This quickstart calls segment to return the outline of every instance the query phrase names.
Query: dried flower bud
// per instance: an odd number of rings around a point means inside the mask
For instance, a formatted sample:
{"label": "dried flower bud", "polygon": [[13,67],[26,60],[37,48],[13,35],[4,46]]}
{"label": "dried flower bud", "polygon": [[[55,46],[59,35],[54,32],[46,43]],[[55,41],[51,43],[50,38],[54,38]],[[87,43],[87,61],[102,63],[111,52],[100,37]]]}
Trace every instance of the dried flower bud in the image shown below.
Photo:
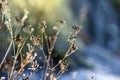
{"label": "dried flower bud", "polygon": [[61,24],[64,24],[66,22],[62,19],[61,19],[57,21]]}
{"label": "dried flower bud", "polygon": [[34,63],[34,60],[31,64],[31,66],[32,67],[28,68],[28,70],[35,71],[39,68],[39,65],[36,59]]}
{"label": "dried flower bud", "polygon": [[80,27],[77,25],[73,25],[72,27],[76,34],[83,28],[82,26]]}
{"label": "dried flower bud", "polygon": [[35,46],[39,45],[40,37],[38,35],[37,37],[32,35],[30,38],[30,39],[32,42],[34,46]]}
{"label": "dried flower bud", "polygon": [[42,33],[44,33],[46,28],[48,28],[46,26],[46,22],[44,21],[43,20],[41,24],[39,24],[39,27]]}
{"label": "dried flower bud", "polygon": [[71,48],[72,53],[76,51],[77,49],[78,51],[78,49],[77,45],[76,47],[74,43]]}
{"label": "dried flower bud", "polygon": [[66,22],[62,19],[60,20],[58,20],[59,25],[60,23],[60,28],[62,28],[65,23]]}
{"label": "dried flower bud", "polygon": [[26,27],[24,29],[23,27],[23,32],[30,34],[34,32],[34,28],[30,27],[32,26],[30,25]]}
{"label": "dried flower bud", "polygon": [[19,48],[22,44],[23,40],[22,36],[18,35],[13,35],[13,39],[16,43]]}
{"label": "dried flower bud", "polygon": [[34,51],[34,47],[28,43],[27,45],[28,49],[29,52],[33,52]]}

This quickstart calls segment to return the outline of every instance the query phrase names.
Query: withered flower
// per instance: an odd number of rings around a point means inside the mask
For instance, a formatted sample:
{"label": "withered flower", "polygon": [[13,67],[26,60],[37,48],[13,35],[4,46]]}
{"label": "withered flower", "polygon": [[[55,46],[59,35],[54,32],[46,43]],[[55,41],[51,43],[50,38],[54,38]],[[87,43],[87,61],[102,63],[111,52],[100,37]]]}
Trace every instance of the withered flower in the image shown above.
{"label": "withered flower", "polygon": [[23,32],[30,34],[32,34],[34,30],[35,29],[31,27],[31,25],[26,26],[28,27],[23,28]]}
{"label": "withered flower", "polygon": [[33,36],[33,34],[30,38],[30,39],[32,42],[34,46],[35,46],[39,45],[40,39],[40,37],[38,36]]}
{"label": "withered flower", "polygon": [[61,29],[65,23],[66,22],[62,19],[61,19],[57,21],[60,25],[59,25]]}
{"label": "withered flower", "polygon": [[34,50],[34,48],[29,44],[27,44],[28,48],[28,52],[26,52],[26,57],[23,61],[22,63],[21,61],[21,67],[17,74],[21,74],[24,70],[24,68],[27,64],[31,62],[36,58],[37,54],[38,53],[34,53],[34,55],[32,55],[32,53]]}
{"label": "withered flower", "polygon": [[41,24],[39,24],[39,29],[40,29],[42,33],[44,33],[46,28],[47,28],[45,20],[44,22],[43,20]]}
{"label": "withered flower", "polygon": [[39,64],[38,64],[37,60],[34,61],[30,64],[32,64],[30,68],[28,68],[28,70],[35,71],[39,68]]}
{"label": "withered flower", "polygon": [[76,34],[80,32],[79,31],[83,28],[82,26],[80,27],[77,25],[73,25],[72,27]]}
{"label": "withered flower", "polygon": [[13,39],[16,43],[19,48],[22,44],[23,40],[22,36],[18,35],[13,35]]}

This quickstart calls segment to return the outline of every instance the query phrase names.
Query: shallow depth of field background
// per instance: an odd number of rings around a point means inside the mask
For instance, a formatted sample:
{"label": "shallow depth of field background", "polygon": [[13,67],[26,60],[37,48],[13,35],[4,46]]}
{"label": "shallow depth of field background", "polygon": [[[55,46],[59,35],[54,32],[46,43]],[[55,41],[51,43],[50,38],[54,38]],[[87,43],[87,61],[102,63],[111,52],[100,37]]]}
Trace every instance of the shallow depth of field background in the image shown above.
{"label": "shallow depth of field background", "polygon": [[[48,23],[48,27],[53,26],[56,22],[56,21],[60,19],[64,19],[66,21],[65,30],[64,28],[61,34],[62,37],[61,40],[59,40],[57,48],[58,51],[64,50],[65,44],[63,44],[64,39],[67,35],[66,32],[70,31],[72,25],[77,24],[80,26],[83,26],[83,28],[78,36],[76,43],[79,47],[80,49],[67,60],[69,61],[71,65],[67,72],[61,77],[61,80],[120,80],[120,68],[119,70],[120,62],[120,0],[9,0],[9,6],[11,14],[11,18],[14,19],[14,16],[19,16],[23,15],[24,8],[25,9],[29,10],[29,15],[26,24],[31,24],[35,27],[39,25],[37,24],[43,20],[44,20]],[[0,56],[1,54],[0,60],[3,58],[1,57],[5,54],[2,54],[7,47],[6,48],[7,42],[3,47],[3,45],[0,41]],[[36,72],[36,79],[39,75]],[[50,30],[49,33],[51,33]]]}

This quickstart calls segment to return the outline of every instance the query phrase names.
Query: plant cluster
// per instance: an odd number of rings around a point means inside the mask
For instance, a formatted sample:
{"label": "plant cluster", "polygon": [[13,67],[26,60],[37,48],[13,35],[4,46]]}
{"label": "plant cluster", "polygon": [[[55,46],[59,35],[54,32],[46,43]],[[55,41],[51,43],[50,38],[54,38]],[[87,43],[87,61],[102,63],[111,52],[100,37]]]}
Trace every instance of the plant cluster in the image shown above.
{"label": "plant cluster", "polygon": [[[56,43],[62,28],[64,27],[65,21],[62,19],[57,21],[58,25],[54,26],[52,30],[56,33],[55,34],[51,36],[46,32],[47,26],[47,25],[46,21],[42,21],[38,26],[37,29],[39,30],[40,34],[35,35],[34,33],[35,31],[34,27],[31,26],[33,25],[27,25],[27,26],[24,24],[28,16],[29,12],[30,11],[25,10],[22,18],[15,17],[15,21],[12,21],[10,17],[8,17],[7,13],[9,13],[8,4],[7,0],[2,0],[0,3],[0,13],[1,23],[0,21],[1,29],[3,26],[7,28],[7,31],[10,35],[11,40],[7,50],[3,59],[0,64],[0,68],[2,69],[4,68],[7,73],[8,77],[8,80],[18,80],[22,78],[22,80],[28,80],[32,79],[34,80],[33,73],[40,69],[43,71],[39,74],[41,75],[41,80],[58,80],[61,76],[66,70],[68,66],[68,65],[66,62],[66,58],[68,57],[76,51],[78,50],[78,48],[74,43],[74,41],[81,28],[76,25],[72,26],[72,28],[74,31],[67,40],[70,45],[67,51],[64,56],[64,57],[59,60],[58,59],[58,63],[53,63],[57,60],[56,59],[54,56],[55,53],[54,52],[55,45]],[[43,61],[43,65],[40,65],[39,61],[35,58],[39,55],[37,54],[41,54],[41,56],[44,60]],[[12,50],[14,51],[11,54],[11,55],[10,59],[7,59],[8,52],[9,54],[11,49]],[[25,76],[27,75],[23,72],[26,70],[26,67],[29,73],[29,76]],[[27,49],[27,50],[24,54],[23,48]],[[4,80],[5,79],[4,75],[0,80]],[[40,51],[41,52],[37,52],[37,47]],[[21,32],[25,34],[24,35],[20,35]]]}

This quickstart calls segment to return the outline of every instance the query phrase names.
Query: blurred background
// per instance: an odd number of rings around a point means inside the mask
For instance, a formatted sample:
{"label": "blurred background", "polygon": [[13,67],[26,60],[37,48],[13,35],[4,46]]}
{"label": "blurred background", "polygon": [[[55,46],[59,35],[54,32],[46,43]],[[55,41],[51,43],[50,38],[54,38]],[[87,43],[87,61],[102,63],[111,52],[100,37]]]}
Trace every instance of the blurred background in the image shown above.
{"label": "blurred background", "polygon": [[[28,18],[26,24],[31,24],[35,27],[39,25],[37,24],[43,20],[47,21],[47,22],[49,26],[47,27],[54,26],[55,22],[60,19],[64,19],[66,22],[65,28],[62,32],[61,39],[60,41],[59,39],[57,51],[63,52],[60,50],[64,50],[64,48],[65,44],[62,44],[62,43],[68,34],[66,33],[70,31],[71,31],[71,26],[75,24],[78,24],[79,26],[83,26],[83,28],[79,34],[76,42],[80,49],[74,54],[69,58],[71,67],[67,70],[69,71],[61,77],[61,80],[120,80],[120,68],[119,70],[120,64],[120,0],[9,0],[10,11],[11,13],[11,18],[16,18],[13,16],[22,16],[23,14],[24,9],[27,9],[29,12]],[[3,46],[4,45],[0,46],[3,47]]]}

